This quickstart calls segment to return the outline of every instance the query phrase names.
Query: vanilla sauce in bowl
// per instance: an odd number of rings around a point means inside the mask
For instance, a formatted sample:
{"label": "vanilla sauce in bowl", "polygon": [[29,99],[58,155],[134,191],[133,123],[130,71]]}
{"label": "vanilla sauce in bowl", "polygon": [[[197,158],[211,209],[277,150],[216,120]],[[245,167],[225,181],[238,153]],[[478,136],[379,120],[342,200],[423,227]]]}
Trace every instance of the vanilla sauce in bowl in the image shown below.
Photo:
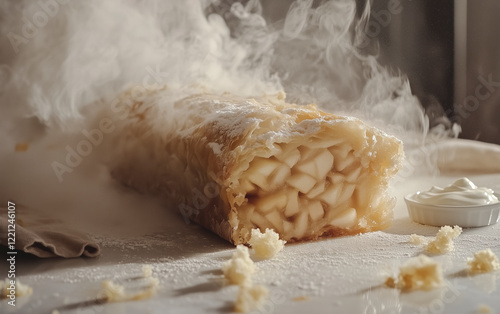
{"label": "vanilla sauce in bowl", "polygon": [[410,199],[423,204],[434,205],[457,206],[475,206],[491,204],[500,202],[499,200],[495,195],[492,189],[485,187],[477,187],[472,181],[464,177],[455,181],[455,182],[444,188],[434,186],[427,191],[419,192],[415,193]]}
{"label": "vanilla sauce in bowl", "polygon": [[490,225],[499,221],[500,217],[500,194],[496,193],[491,189],[486,187],[478,187],[472,181],[464,177],[443,188],[435,186],[426,191],[420,191],[406,196],[405,199],[410,217],[413,221],[423,224],[436,226],[453,225],[457,225],[463,227],[478,227]]}

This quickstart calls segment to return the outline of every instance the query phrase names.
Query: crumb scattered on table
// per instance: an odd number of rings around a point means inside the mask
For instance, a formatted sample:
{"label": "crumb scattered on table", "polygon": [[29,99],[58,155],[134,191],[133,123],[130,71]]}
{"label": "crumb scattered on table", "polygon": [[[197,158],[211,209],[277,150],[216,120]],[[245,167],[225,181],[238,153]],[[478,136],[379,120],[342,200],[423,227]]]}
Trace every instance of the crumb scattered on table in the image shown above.
{"label": "crumb scattered on table", "polygon": [[442,226],[436,235],[435,239],[432,240],[428,243],[426,248],[427,252],[438,254],[442,254],[450,252],[454,250],[454,244],[453,240],[459,236],[462,232],[462,228],[458,226],[454,226],[453,228],[449,226]]}
{"label": "crumb scattered on table", "polygon": [[415,234],[412,234],[411,233],[409,242],[415,245],[426,245],[430,240],[423,236]]}
{"label": "crumb scattered on table", "polygon": [[[31,287],[20,282],[19,279],[13,280],[15,283],[15,294],[16,298],[31,295],[33,291]],[[0,299],[4,298],[8,298],[10,295],[11,280],[7,278],[6,277],[4,281],[0,281]]]}
{"label": "crumb scattered on table", "polygon": [[250,238],[249,243],[254,250],[255,254],[258,258],[264,259],[268,259],[272,258],[284,248],[285,241],[279,239],[279,234],[274,231],[274,230],[267,228],[263,234],[259,229],[252,229],[251,234],[251,240]]}
{"label": "crumb scattered on table", "polygon": [[[159,279],[151,276],[152,274],[152,269],[150,275],[145,277],[147,281],[147,285],[144,289],[139,291],[135,293],[127,293],[124,286],[116,283],[110,280],[104,280],[102,283],[102,292],[107,302],[119,302],[130,301],[143,300],[148,299],[155,295],[158,289],[159,285]],[[146,273],[148,270],[146,267]]]}
{"label": "crumb scattered on table", "polygon": [[222,265],[222,270],[225,277],[230,284],[242,284],[251,281],[252,274],[256,271],[256,267],[250,257],[248,248],[243,245],[238,245],[230,260],[226,262]]}
{"label": "crumb scattered on table", "polygon": [[442,286],[444,281],[441,265],[425,255],[420,255],[410,259],[401,266],[399,274],[396,278],[391,277],[387,278],[385,284],[390,287],[408,291],[413,290],[430,290]]}
{"label": "crumb scattered on table", "polygon": [[18,152],[23,152],[27,151],[29,147],[29,143],[25,142],[18,142],[20,143],[16,143],[15,147],[15,151]]}
{"label": "crumb scattered on table", "polygon": [[258,308],[268,296],[268,290],[265,286],[259,285],[252,286],[252,285],[243,284],[239,286],[238,295],[235,304],[235,312],[247,312],[254,309]]}
{"label": "crumb scattered on table", "polygon": [[494,313],[492,308],[488,306],[483,304],[479,304],[477,309],[477,313],[486,314]]}
{"label": "crumb scattered on table", "polygon": [[492,250],[488,248],[489,249],[482,250],[475,253],[473,258],[469,258],[467,264],[468,262],[468,271],[473,274],[478,273],[492,272],[496,270],[500,269],[500,263],[498,258]]}
{"label": "crumb scattered on table", "polygon": [[147,278],[152,277],[152,271],[153,273],[152,266],[150,265],[143,265],[142,270],[142,276],[143,278]]}

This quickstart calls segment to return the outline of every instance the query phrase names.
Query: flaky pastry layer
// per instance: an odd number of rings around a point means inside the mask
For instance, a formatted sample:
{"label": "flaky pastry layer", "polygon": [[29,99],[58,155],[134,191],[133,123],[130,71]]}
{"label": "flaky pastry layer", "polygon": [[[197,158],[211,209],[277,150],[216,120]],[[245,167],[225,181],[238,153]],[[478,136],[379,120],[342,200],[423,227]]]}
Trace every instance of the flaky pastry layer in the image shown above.
{"label": "flaky pastry layer", "polygon": [[126,117],[120,121],[115,143],[118,163],[113,164],[113,173],[115,177],[141,191],[160,195],[174,202],[184,217],[203,226],[235,244],[248,243],[252,228],[271,228],[280,234],[280,238],[289,242],[317,239],[321,237],[353,234],[386,228],[391,223],[394,199],[387,194],[388,183],[401,166],[403,155],[402,143],[397,139],[355,118],[338,116],[318,110],[315,105],[301,106],[287,103],[282,95],[251,99],[228,95],[203,94],[191,96],[175,102],[170,102],[167,89],[154,91],[134,102],[125,93],[118,105],[126,109]]}

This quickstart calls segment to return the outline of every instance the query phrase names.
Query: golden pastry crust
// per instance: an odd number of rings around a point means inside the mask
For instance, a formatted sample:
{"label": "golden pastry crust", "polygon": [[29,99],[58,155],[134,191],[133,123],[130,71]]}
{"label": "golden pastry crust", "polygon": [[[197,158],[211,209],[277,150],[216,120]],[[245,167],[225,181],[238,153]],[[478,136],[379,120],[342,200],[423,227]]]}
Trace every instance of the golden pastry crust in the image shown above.
{"label": "golden pastry crust", "polygon": [[232,95],[199,94],[170,103],[167,89],[161,89],[130,103],[125,93],[119,105],[126,109],[128,115],[120,123],[115,141],[118,163],[113,164],[113,173],[115,177],[141,191],[161,195],[175,202],[183,215],[235,244],[248,243],[252,228],[272,228],[280,234],[280,238],[289,242],[311,240],[323,237],[344,235],[383,229],[391,223],[394,200],[387,193],[388,181],[400,168],[403,157],[402,143],[395,138],[354,118],[337,116],[317,109],[315,105],[303,106],[286,103],[283,94],[255,99],[243,98]]}

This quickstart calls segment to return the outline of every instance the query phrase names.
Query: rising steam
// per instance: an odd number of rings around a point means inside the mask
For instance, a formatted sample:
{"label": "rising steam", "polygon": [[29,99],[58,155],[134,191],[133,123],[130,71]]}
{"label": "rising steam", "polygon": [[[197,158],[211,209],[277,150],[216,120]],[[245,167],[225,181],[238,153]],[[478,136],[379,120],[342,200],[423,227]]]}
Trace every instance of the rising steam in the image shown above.
{"label": "rising steam", "polygon": [[[371,8],[357,8],[355,0],[331,0],[315,6],[312,0],[297,0],[290,7],[285,20],[268,22],[259,1],[205,0],[167,1],[161,0],[92,0],[84,1],[50,0],[0,2],[0,44],[2,48],[0,52],[0,138],[4,144],[1,151],[4,177],[10,180],[14,177],[19,184],[30,179],[20,159],[11,154],[16,142],[30,142],[31,148],[23,159],[39,177],[25,192],[32,193],[32,201],[38,200],[37,187],[55,185],[54,190],[61,189],[73,197],[72,189],[79,187],[77,172],[73,173],[64,188],[56,182],[49,163],[65,153],[63,149],[46,151],[47,147],[64,147],[61,143],[69,141],[91,122],[99,108],[94,105],[101,100],[111,99],[127,87],[137,85],[146,90],[165,85],[178,97],[200,92],[233,93],[244,96],[258,96],[285,91],[289,101],[305,104],[313,102],[328,111],[358,116],[402,138],[406,144],[421,143],[429,130],[429,122],[420,103],[412,94],[407,79],[380,66],[375,56],[360,53],[359,46]],[[119,192],[107,193],[114,186],[106,173],[107,181],[99,188],[88,190],[106,200],[105,204],[128,204],[126,200],[117,201]],[[21,190],[7,186],[8,181],[2,181],[2,198],[24,196]],[[96,177],[103,177],[102,171],[96,171]],[[83,203],[88,207],[104,205]]]}
{"label": "rising steam", "polygon": [[2,116],[21,118],[34,116],[46,126],[76,131],[82,126],[74,123],[85,118],[84,110],[86,106],[102,98],[115,95],[130,84],[152,84],[144,81],[152,74],[156,84],[165,84],[174,89],[202,89],[212,92],[230,92],[249,96],[286,90],[290,101],[301,103],[315,102],[329,111],[357,115],[369,120],[380,120],[402,130],[425,133],[427,126],[422,108],[412,95],[406,78],[401,75],[393,75],[377,63],[375,56],[360,54],[357,46],[364,31],[369,12],[369,4],[363,11],[360,19],[356,17],[356,4],[354,0],[327,1],[313,8],[313,0],[299,0],[292,4],[284,21],[267,26],[258,1],[246,1],[246,5],[232,1],[144,1],[120,0],[75,2],[47,0],[38,2],[22,1],[3,3],[2,15],[9,18],[2,24],[3,48],[9,50],[0,62],[9,64],[10,78],[4,85],[1,101]]}

